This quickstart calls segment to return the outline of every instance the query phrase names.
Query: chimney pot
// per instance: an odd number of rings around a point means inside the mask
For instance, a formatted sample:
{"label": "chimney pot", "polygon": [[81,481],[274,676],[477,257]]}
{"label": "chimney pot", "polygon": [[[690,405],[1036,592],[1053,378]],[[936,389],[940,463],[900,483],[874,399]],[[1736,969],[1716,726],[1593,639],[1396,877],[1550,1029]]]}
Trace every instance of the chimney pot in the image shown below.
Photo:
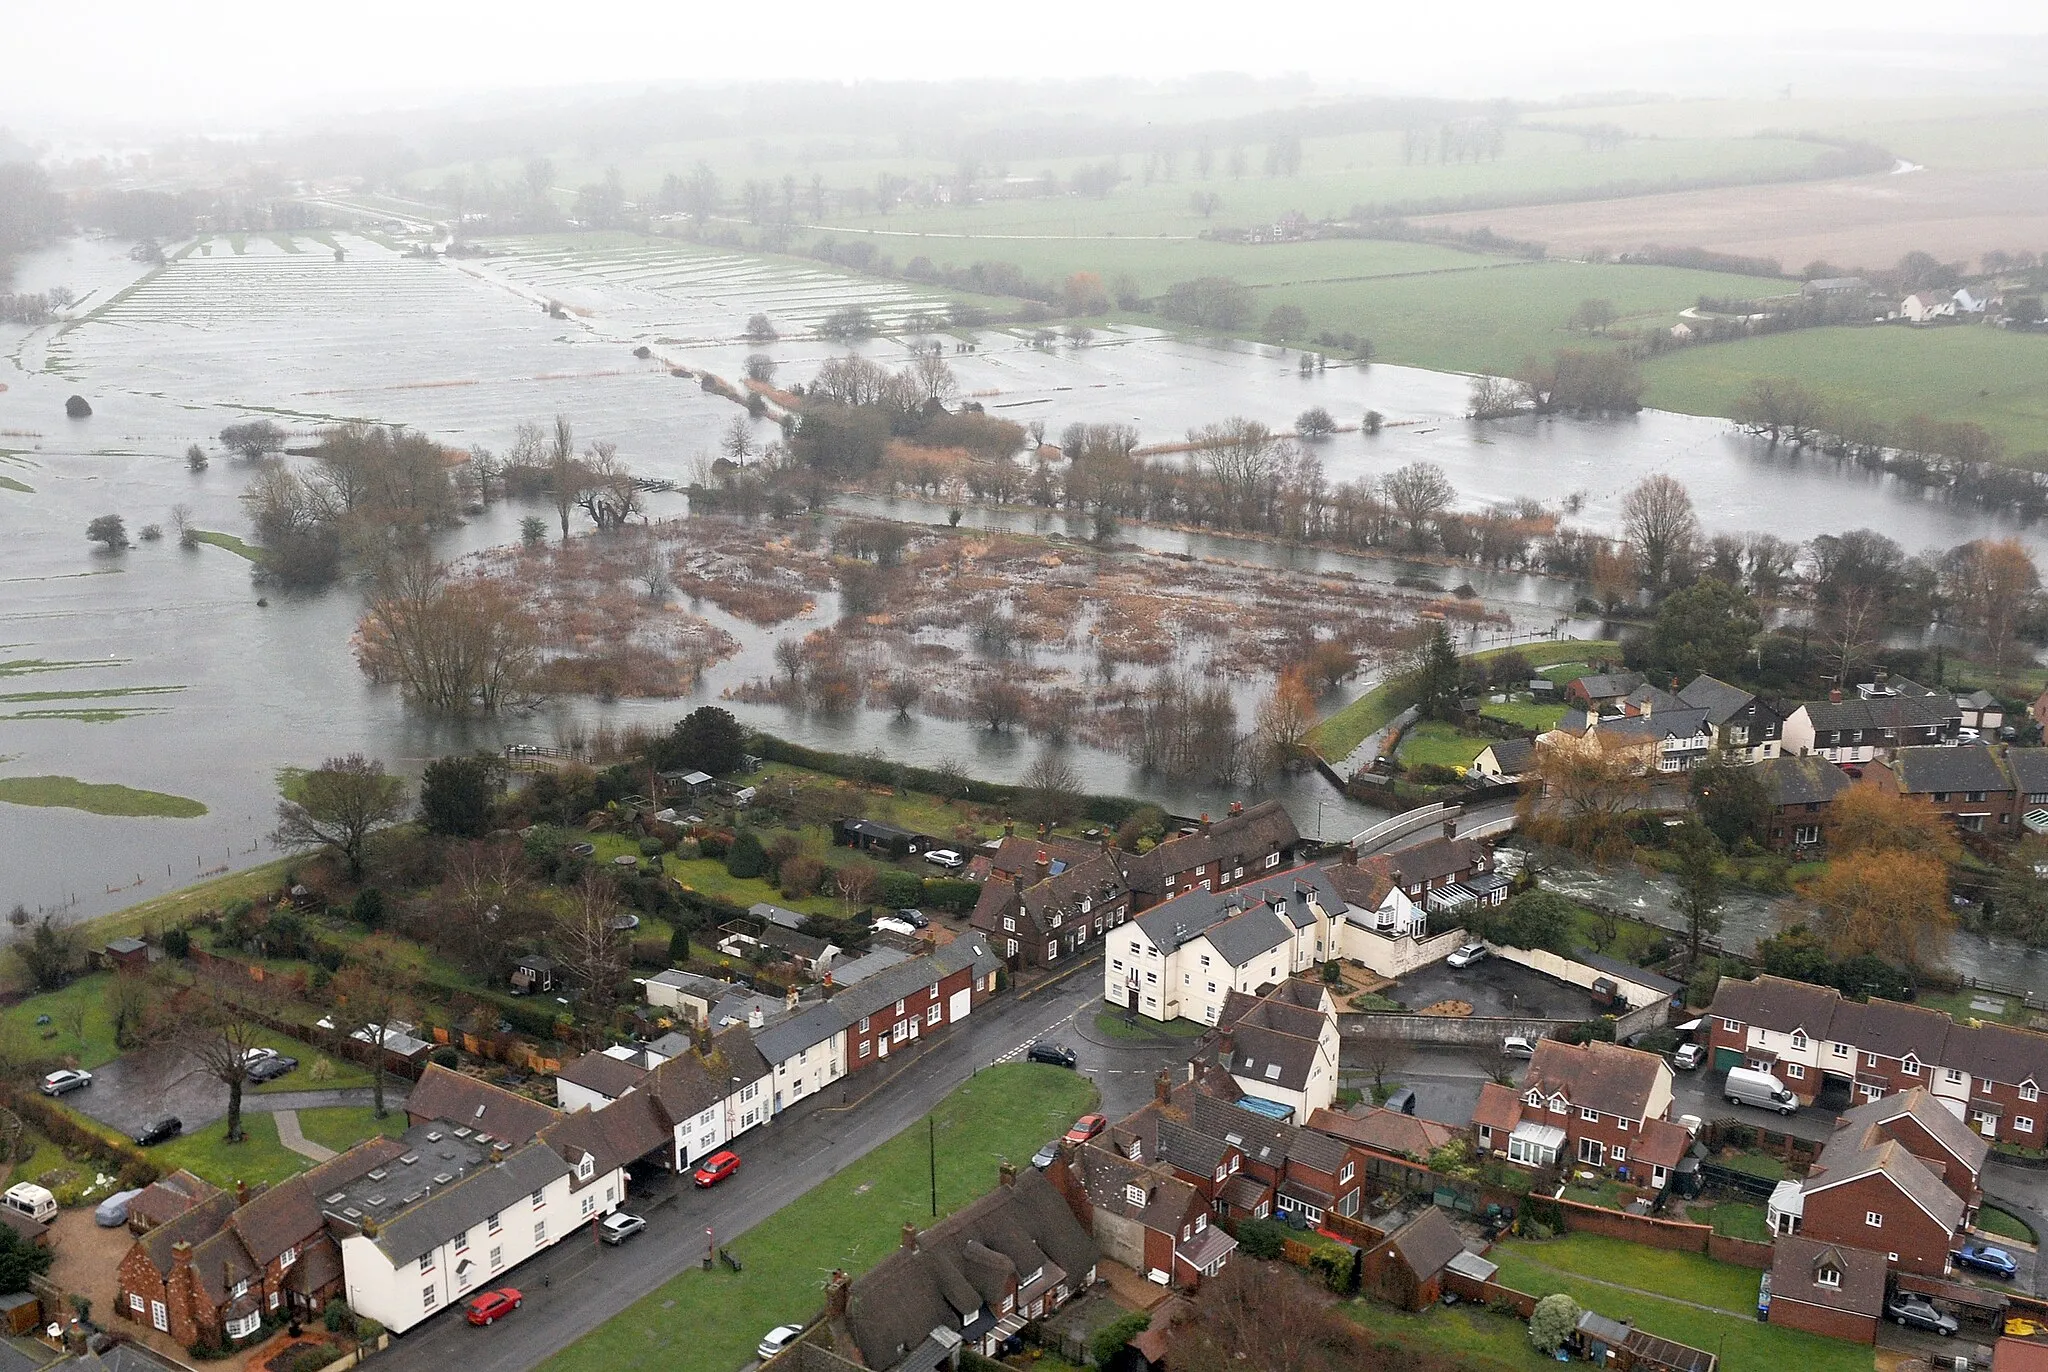
{"label": "chimney pot", "polygon": [[787,1010],[794,1011],[798,1007],[799,999],[799,989],[793,985],[787,989],[785,1000]]}
{"label": "chimney pot", "polygon": [[1355,847],[1347,845],[1341,852],[1341,865],[1355,867],[1358,860],[1358,854]]}
{"label": "chimney pot", "polygon": [[1170,1100],[1172,1085],[1170,1069],[1162,1067],[1155,1078],[1155,1099],[1162,1104],[1167,1104]]}
{"label": "chimney pot", "polygon": [[913,1252],[917,1251],[918,1245],[918,1229],[914,1222],[906,1222],[902,1225],[900,1243],[901,1248]]}
{"label": "chimney pot", "polygon": [[1458,819],[1453,816],[1442,821],[1442,835],[1447,839],[1455,839],[1458,834]]}
{"label": "chimney pot", "polygon": [[1236,816],[1243,814],[1243,807],[1242,802],[1233,800],[1229,806],[1229,815]]}
{"label": "chimney pot", "polygon": [[828,1318],[835,1319],[843,1318],[847,1312],[849,1302],[850,1284],[849,1275],[842,1269],[835,1269],[828,1280],[826,1313]]}
{"label": "chimney pot", "polygon": [[235,1183],[236,1203],[238,1207],[246,1205],[249,1199],[248,1187],[245,1181],[238,1178]]}
{"label": "chimney pot", "polygon": [[181,1266],[190,1266],[192,1259],[192,1245],[188,1242],[181,1241],[173,1244],[172,1251],[174,1265]]}
{"label": "chimney pot", "polygon": [[1210,833],[1211,821],[1209,814],[1205,812],[1200,815],[1199,824],[1199,832],[1206,837]]}
{"label": "chimney pot", "polygon": [[1014,1187],[1017,1179],[1017,1169],[1013,1163],[1005,1161],[999,1164],[999,1183],[1005,1187]]}
{"label": "chimney pot", "polygon": [[1830,689],[1829,696],[1830,703],[1842,703],[1843,699],[1843,692],[1838,686]]}

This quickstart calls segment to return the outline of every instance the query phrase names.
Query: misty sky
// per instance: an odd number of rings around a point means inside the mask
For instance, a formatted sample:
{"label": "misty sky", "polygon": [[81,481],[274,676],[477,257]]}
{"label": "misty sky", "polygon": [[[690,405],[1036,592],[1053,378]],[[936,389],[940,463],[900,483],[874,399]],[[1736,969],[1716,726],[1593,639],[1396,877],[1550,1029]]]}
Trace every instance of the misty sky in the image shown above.
{"label": "misty sky", "polygon": [[1760,48],[1805,48],[1814,34],[1850,32],[1897,40],[1935,30],[1950,36],[2048,32],[2048,5],[2039,0],[1965,0],[1933,9],[1903,0],[1723,0],[1696,6],[1661,0],[1464,0],[1454,5],[1321,0],[1275,5],[1216,4],[1214,0],[872,0],[866,4],[796,0],[767,6],[697,5],[670,0],[619,0],[588,6],[508,0],[490,5],[361,0],[329,5],[224,5],[215,0],[0,0],[0,48],[18,55],[0,89],[0,123],[38,136],[145,121],[162,128],[239,131],[352,107],[439,104],[465,92],[655,79],[1058,77],[1112,74],[1158,77],[1227,69],[1414,90],[1539,92],[1568,72],[1575,89],[1653,85],[1661,66],[1602,68],[1590,51],[1614,43],[1660,47],[1669,59],[1699,37],[1750,39]]}

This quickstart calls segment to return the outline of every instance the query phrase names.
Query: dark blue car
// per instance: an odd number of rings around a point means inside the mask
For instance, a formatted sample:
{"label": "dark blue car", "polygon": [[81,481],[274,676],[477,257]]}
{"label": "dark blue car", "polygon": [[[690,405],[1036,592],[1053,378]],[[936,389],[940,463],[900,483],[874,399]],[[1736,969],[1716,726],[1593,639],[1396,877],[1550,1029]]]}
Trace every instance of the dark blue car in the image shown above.
{"label": "dark blue car", "polygon": [[2018,1266],[2014,1258],[2005,1250],[1974,1240],[1965,1242],[1953,1256],[1957,1264],[2003,1279],[2013,1279],[2017,1274]]}

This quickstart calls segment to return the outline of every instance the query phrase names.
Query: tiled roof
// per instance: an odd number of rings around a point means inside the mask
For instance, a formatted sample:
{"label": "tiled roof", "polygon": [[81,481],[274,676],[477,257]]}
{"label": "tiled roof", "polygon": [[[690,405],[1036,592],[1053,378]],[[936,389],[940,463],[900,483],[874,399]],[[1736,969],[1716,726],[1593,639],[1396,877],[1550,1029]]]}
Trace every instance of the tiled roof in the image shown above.
{"label": "tiled roof", "polygon": [[172,1265],[174,1246],[182,1242],[195,1246],[218,1233],[235,1207],[236,1199],[232,1193],[217,1191],[177,1217],[151,1230],[139,1240],[151,1264],[160,1275],[168,1275]]}
{"label": "tiled roof", "polygon": [[1383,1153],[1404,1156],[1420,1161],[1455,1137],[1459,1131],[1454,1126],[1374,1106],[1359,1106],[1347,1113],[1326,1108],[1316,1110],[1307,1121],[1307,1130],[1323,1133]]}
{"label": "tiled roof", "polygon": [[1350,1152],[1350,1146],[1343,1141],[1312,1129],[1303,1129],[1298,1132],[1289,1148],[1288,1161],[1291,1166],[1297,1164],[1318,1172],[1335,1175],[1339,1172]]}
{"label": "tiled roof", "polygon": [[845,988],[825,1002],[756,1033],[752,1039],[761,1056],[771,1065],[782,1063],[807,1048],[829,1041],[838,1033],[886,1005],[934,985],[962,969],[973,968],[976,979],[991,974],[1003,965],[990,950],[986,938],[977,933],[953,939],[928,955],[898,964]]}
{"label": "tiled roof", "polygon": [[1529,770],[1533,762],[1535,748],[1533,740],[1516,738],[1497,740],[1489,745],[1496,764],[1503,773],[1514,775]]}
{"label": "tiled roof", "polygon": [[1522,1102],[1514,1087],[1492,1082],[1482,1084],[1478,1103],[1474,1110],[1473,1123],[1500,1132],[1512,1131],[1520,1119]]}
{"label": "tiled roof", "polygon": [[2012,783],[1991,748],[1982,744],[1958,747],[1928,746],[1899,748],[1890,765],[1902,792],[1913,794],[1940,792],[2002,792],[2012,789]]}
{"label": "tiled roof", "polygon": [[1954,1232],[1962,1221],[1966,1206],[1926,1165],[1877,1125],[1840,1131],[1826,1144],[1802,1187],[1806,1196],[1866,1176],[1882,1174],[1947,1231]]}
{"label": "tiled roof", "polygon": [[1838,990],[1765,974],[1747,981],[1725,976],[1720,979],[1709,1013],[1716,1017],[1777,1032],[1802,1029],[1812,1038],[1842,1038],[1829,1032],[1836,1013],[1846,1003]]}
{"label": "tiled roof", "polygon": [[[1782,1235],[1775,1240],[1771,1273],[1773,1299],[1784,1297],[1825,1308],[1872,1316],[1881,1315],[1889,1264],[1883,1254],[1814,1240],[1796,1235]],[[1831,1267],[1839,1274],[1839,1286],[1821,1286],[1816,1278],[1820,1268]]]}
{"label": "tiled roof", "polygon": [[1989,1151],[1989,1142],[1947,1109],[1925,1087],[1914,1087],[1896,1094],[1869,1101],[1845,1111],[1838,1118],[1837,1127],[1864,1130],[1874,1125],[1882,1127],[1902,1118],[1911,1118],[1952,1156],[1975,1173],[1980,1172]]}
{"label": "tiled roof", "polygon": [[1599,1041],[1574,1046],[1552,1038],[1539,1039],[1521,1090],[1541,1089],[1546,1096],[1560,1090],[1573,1104],[1632,1119],[1646,1118],[1648,1101],[1661,1071],[1668,1070],[1657,1055]]}
{"label": "tiled roof", "polygon": [[1844,771],[1819,756],[1782,756],[1758,762],[1752,769],[1773,806],[1787,806],[1829,802],[1855,784]]}
{"label": "tiled roof", "polygon": [[2014,778],[2016,789],[2022,793],[2033,794],[2048,792],[2048,748],[2010,748],[2005,751],[2004,759]]}
{"label": "tiled roof", "polygon": [[1932,728],[1944,724],[1947,719],[1958,716],[1952,699],[1925,695],[1899,695],[1838,701],[1822,700],[1802,702],[1793,708],[1793,713],[1803,710],[1817,732],[1864,729]]}
{"label": "tiled roof", "polygon": [[1677,1166],[1691,1147],[1692,1137],[1684,1127],[1667,1120],[1651,1119],[1643,1122],[1642,1137],[1633,1150],[1631,1158],[1669,1169]]}
{"label": "tiled roof", "polygon": [[1228,1101],[1205,1095],[1197,1095],[1193,1102],[1192,1121],[1194,1127],[1239,1147],[1249,1162],[1275,1168],[1283,1166],[1298,1132],[1294,1127],[1265,1118]]}
{"label": "tiled roof", "polygon": [[1231,1034],[1231,1046],[1227,1066],[1249,1093],[1257,1095],[1262,1087],[1298,1092],[1305,1090],[1319,1051],[1318,1040],[1242,1022]]}
{"label": "tiled roof", "polygon": [[1278,800],[1267,800],[1244,809],[1240,814],[1209,821],[1206,833],[1199,831],[1170,838],[1147,853],[1126,863],[1132,888],[1152,893],[1163,892],[1166,878],[1216,860],[1228,866],[1262,860],[1267,853],[1289,851],[1300,843],[1300,834],[1290,814]]}
{"label": "tiled roof", "polygon": [[1464,1249],[1464,1238],[1434,1204],[1423,1207],[1416,1217],[1389,1235],[1385,1242],[1398,1252],[1410,1272],[1425,1280],[1439,1272]]}
{"label": "tiled roof", "polygon": [[544,1130],[540,1139],[572,1165],[587,1155],[594,1160],[595,1177],[600,1178],[657,1150],[665,1150],[672,1144],[674,1120],[664,1114],[655,1096],[634,1090],[601,1110],[577,1110]]}
{"label": "tiled roof", "polygon": [[1396,881],[1404,888],[1467,871],[1475,866],[1484,866],[1487,848],[1480,840],[1469,838],[1449,838],[1438,836],[1419,844],[1386,855],[1393,869]]}
{"label": "tiled roof", "polygon": [[1755,697],[1753,693],[1702,673],[1679,691],[1677,697],[1684,705],[1705,711],[1710,723],[1718,726],[1746,708]]}
{"label": "tiled roof", "polygon": [[585,1053],[565,1064],[557,1074],[559,1080],[580,1086],[612,1099],[618,1098],[637,1085],[648,1075],[647,1069],[599,1051]]}
{"label": "tiled roof", "polygon": [[1628,672],[1608,674],[1592,674],[1580,677],[1574,684],[1587,698],[1597,701],[1622,698],[1643,684],[1645,678],[1639,673]]}
{"label": "tiled roof", "polygon": [[359,1178],[377,1167],[391,1163],[407,1151],[402,1142],[378,1136],[295,1177],[286,1179],[232,1212],[227,1222],[259,1267],[268,1263],[288,1248],[302,1245],[309,1236],[322,1230],[324,1223],[318,1198],[328,1190]]}
{"label": "tiled roof", "polygon": [[416,1120],[448,1120],[515,1143],[531,1139],[560,1115],[553,1108],[435,1063],[429,1063],[407,1097],[406,1112]]}

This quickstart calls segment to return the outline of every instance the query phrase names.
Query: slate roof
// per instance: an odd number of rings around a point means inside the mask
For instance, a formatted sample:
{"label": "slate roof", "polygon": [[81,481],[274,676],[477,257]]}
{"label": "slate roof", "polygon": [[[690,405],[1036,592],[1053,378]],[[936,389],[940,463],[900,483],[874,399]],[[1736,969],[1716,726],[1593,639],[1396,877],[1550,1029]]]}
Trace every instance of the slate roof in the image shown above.
{"label": "slate roof", "polygon": [[1593,674],[1580,677],[1574,684],[1587,698],[1596,702],[1621,699],[1644,683],[1644,677],[1640,673],[1624,672],[1625,673]]}
{"label": "slate roof", "polygon": [[1515,775],[1528,771],[1533,763],[1535,747],[1533,740],[1517,738],[1497,740],[1488,746],[1501,773]]}
{"label": "slate roof", "polygon": [[565,1064],[556,1075],[559,1080],[580,1086],[615,1100],[640,1083],[649,1074],[646,1068],[599,1051],[585,1053]]}
{"label": "slate roof", "polygon": [[1682,706],[1674,709],[1659,709],[1652,715],[1602,718],[1597,727],[1596,737],[1612,741],[1660,741],[1667,738],[1689,738],[1708,731],[1707,711]]}
{"label": "slate roof", "polygon": [[1537,1041],[1533,1058],[1521,1086],[1522,1095],[1539,1088],[1545,1096],[1561,1091],[1574,1105],[1632,1119],[1644,1119],[1648,1114],[1648,1101],[1664,1064],[1657,1055],[1599,1041],[1574,1046],[1557,1039],[1545,1038]]}
{"label": "slate roof", "polygon": [[560,1115],[554,1108],[430,1061],[408,1095],[405,1109],[415,1121],[446,1120],[516,1143],[531,1139]]}
{"label": "slate roof", "polygon": [[1753,693],[1702,673],[1678,691],[1677,699],[1686,706],[1706,711],[1709,722],[1717,727],[1746,708],[1755,697]]}
{"label": "slate roof", "polygon": [[1233,1033],[1228,1068],[1253,1095],[1262,1087],[1298,1092],[1305,1090],[1318,1052],[1317,1040],[1249,1024],[1241,1024]]}
{"label": "slate roof", "polygon": [[1874,1125],[1882,1127],[1903,1117],[1911,1118],[1951,1155],[1975,1173],[1980,1172],[1990,1147],[1989,1142],[1944,1106],[1925,1087],[1914,1087],[1895,1094],[1868,1101],[1843,1112],[1837,1120],[1837,1127],[1865,1130]]}
{"label": "slate roof", "polygon": [[[1888,1267],[1885,1255],[1793,1235],[1781,1235],[1774,1242],[1772,1273],[1772,1299],[1783,1297],[1820,1307],[1869,1316],[1881,1315]],[[1839,1287],[1822,1287],[1815,1278],[1822,1265],[1831,1265],[1841,1274]]]}
{"label": "slate roof", "polygon": [[1429,1204],[1413,1219],[1389,1235],[1385,1242],[1398,1252],[1405,1266],[1419,1278],[1425,1280],[1439,1272],[1464,1249],[1464,1239],[1440,1209]]}
{"label": "slate roof", "polygon": [[1823,1148],[1801,1190],[1806,1196],[1862,1177],[1881,1174],[1946,1230],[1954,1233],[1962,1221],[1966,1206],[1927,1165],[1878,1126],[1873,1125],[1860,1129],[1853,1127],[1837,1133]]}
{"label": "slate roof", "polygon": [[768,902],[757,902],[749,907],[748,914],[768,924],[799,932],[809,916]]}
{"label": "slate roof", "polygon": [[1781,756],[1755,763],[1753,769],[1772,805],[1778,807],[1830,802],[1855,783],[1845,772],[1821,756]]}
{"label": "slate roof", "polygon": [[1297,1164],[1314,1171],[1334,1176],[1340,1171],[1350,1152],[1350,1146],[1341,1140],[1310,1129],[1301,1129],[1295,1136],[1289,1148],[1288,1159],[1290,1166]]}
{"label": "slate roof", "polygon": [[479,1167],[379,1225],[373,1241],[394,1265],[412,1261],[436,1245],[483,1222],[490,1215],[509,1209],[513,1204],[570,1173],[570,1165],[550,1146],[534,1142],[511,1153],[500,1162]]}
{"label": "slate roof", "polygon": [[937,1329],[959,1330],[984,1308],[997,1309],[1006,1290],[1036,1269],[1058,1270],[1073,1290],[1081,1288],[1098,1259],[1098,1248],[1062,1197],[1037,1169],[1026,1169],[1009,1185],[1001,1186],[917,1235],[916,1248],[897,1247],[850,1285],[846,1325],[868,1368],[895,1369]]}
{"label": "slate roof", "polygon": [[2009,791],[2013,785],[1991,748],[1980,743],[1961,747],[1919,746],[1899,748],[1889,765],[1902,791],[1911,794],[1924,794],[1932,792]]}
{"label": "slate roof", "polygon": [[1625,709],[1635,714],[1654,714],[1686,709],[1686,704],[1680,697],[1658,687],[1646,683],[1635,688],[1621,702]]}
{"label": "slate roof", "polygon": [[1249,1162],[1273,1168],[1283,1167],[1299,1131],[1295,1127],[1279,1123],[1244,1109],[1232,1102],[1204,1094],[1195,1097],[1191,1113],[1193,1127],[1230,1143],[1241,1150]]}
{"label": "slate roof", "polygon": [[669,969],[648,978],[648,982],[674,987],[683,992],[714,1005],[719,998],[733,989],[733,984],[698,974],[676,969]]}
{"label": "slate roof", "polygon": [[2004,754],[2004,760],[2014,779],[2016,790],[2026,794],[2048,793],[2048,748],[2008,748]]}
{"label": "slate roof", "polygon": [[1297,1003],[1294,997],[1300,993],[1287,990],[1292,986],[1304,986],[1311,996],[1319,995],[1319,989],[1289,977],[1265,996],[1255,996],[1234,990],[1227,994],[1216,1023],[1219,1029],[1228,1030],[1240,1024],[1268,1029],[1318,1041],[1329,1021],[1313,1000],[1308,1004]]}
{"label": "slate roof", "polygon": [[1167,839],[1149,852],[1131,859],[1125,865],[1132,889],[1154,894],[1163,892],[1169,877],[1216,860],[1231,868],[1243,862],[1248,867],[1271,852],[1288,852],[1300,844],[1302,838],[1291,816],[1277,798],[1246,807],[1241,813],[1209,821],[1206,833],[1199,831]]}
{"label": "slate roof", "polygon": [[838,1033],[881,1008],[971,966],[977,979],[991,974],[1002,966],[983,936],[976,934],[956,938],[928,955],[897,964],[844,989],[826,1001],[754,1034],[753,1042],[762,1058],[772,1065],[782,1063],[807,1048],[830,1040]]}
{"label": "slate roof", "polygon": [[336,1187],[357,1179],[378,1167],[392,1162],[407,1152],[406,1146],[394,1139],[378,1137],[275,1185],[232,1212],[226,1222],[259,1268],[289,1248],[302,1245],[308,1237],[321,1231],[325,1225],[318,1197]]}
{"label": "slate roof", "polygon": [[1960,718],[1952,698],[1929,695],[1902,694],[1898,695],[1848,699],[1842,701],[1818,700],[1799,703],[1792,711],[1804,710],[1816,732],[1868,729],[1928,728],[1942,726],[1949,718]]}
{"label": "slate roof", "polygon": [[1457,874],[1486,863],[1487,849],[1482,841],[1470,838],[1449,838],[1438,836],[1419,844],[1386,855],[1398,884],[1405,888]]}
{"label": "slate roof", "polygon": [[594,1161],[594,1181],[657,1150],[667,1150],[673,1142],[673,1120],[665,1114],[655,1096],[635,1090],[600,1110],[577,1110],[543,1130],[540,1140],[572,1165],[588,1156]]}
{"label": "slate roof", "polygon": [[1575,954],[1575,960],[1604,972],[1610,976],[1657,990],[1665,996],[1673,996],[1684,989],[1683,984],[1643,967],[1596,952],[1583,951]]}
{"label": "slate roof", "polygon": [[1216,1169],[1229,1156],[1232,1146],[1220,1138],[1206,1134],[1185,1123],[1170,1119],[1159,1119],[1156,1123],[1157,1137],[1155,1155],[1157,1160],[1185,1172],[1205,1178],[1213,1177]]}
{"label": "slate roof", "polygon": [[1175,929],[1179,929],[1182,943],[1245,911],[1265,904],[1277,908],[1291,901],[1305,901],[1310,892],[1329,916],[1340,917],[1349,907],[1332,882],[1329,870],[1308,863],[1247,881],[1224,892],[1193,889],[1152,907],[1133,921],[1155,945],[1169,952],[1178,946]]}
{"label": "slate roof", "polygon": [[1316,1110],[1307,1121],[1307,1130],[1327,1134],[1378,1152],[1406,1157],[1419,1161],[1457,1136],[1459,1130],[1454,1126],[1378,1107],[1360,1105],[1348,1113],[1326,1108]]}

